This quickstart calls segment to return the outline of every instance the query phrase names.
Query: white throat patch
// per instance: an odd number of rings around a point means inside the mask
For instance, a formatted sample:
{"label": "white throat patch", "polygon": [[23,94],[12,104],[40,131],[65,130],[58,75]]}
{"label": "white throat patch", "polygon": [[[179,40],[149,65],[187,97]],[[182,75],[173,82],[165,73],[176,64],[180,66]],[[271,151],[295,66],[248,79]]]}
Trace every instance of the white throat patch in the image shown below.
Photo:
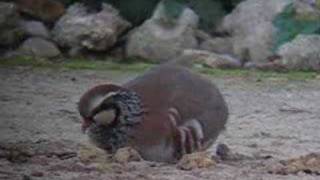
{"label": "white throat patch", "polygon": [[104,95],[97,96],[93,99],[92,100],[89,106],[91,107],[91,110],[97,107],[106,99],[118,94],[118,91],[114,92],[109,92],[108,94]]}

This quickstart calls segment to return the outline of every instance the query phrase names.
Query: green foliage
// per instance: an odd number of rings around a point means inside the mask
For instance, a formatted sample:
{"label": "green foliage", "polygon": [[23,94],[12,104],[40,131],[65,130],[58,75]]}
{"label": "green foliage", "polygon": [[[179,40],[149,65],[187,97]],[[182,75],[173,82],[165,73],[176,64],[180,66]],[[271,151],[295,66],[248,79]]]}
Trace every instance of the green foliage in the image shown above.
{"label": "green foliage", "polygon": [[0,67],[11,67],[20,66],[40,68],[63,69],[69,69],[76,70],[80,69],[95,70],[114,70],[121,71],[126,72],[124,71],[140,72],[150,68],[154,65],[146,63],[141,62],[137,63],[120,63],[119,60],[108,59],[108,61],[97,60],[95,61],[84,59],[65,59],[62,61],[58,62],[52,61],[45,59],[39,59],[26,56],[24,57],[19,57],[8,59],[1,59],[0,57]]}
{"label": "green foliage", "polygon": [[[66,6],[68,6],[74,3],[76,3],[76,2],[81,2],[81,0],[65,0],[64,2],[62,1],[63,4],[65,4]],[[61,1],[60,2],[61,2]]]}
{"label": "green foliage", "polygon": [[311,17],[310,18],[306,17],[298,17],[296,13],[293,4],[289,4],[284,10],[284,11],[277,16],[273,22],[276,28],[277,28],[277,32],[274,38],[275,38],[275,42],[274,49],[272,50],[276,51],[281,45],[294,39],[297,35],[302,34],[320,34],[320,19],[315,19]]}
{"label": "green foliage", "polygon": [[[186,6],[191,8],[199,15],[200,19],[200,28],[209,32],[214,30],[214,27],[220,22],[222,18],[234,8],[241,0],[164,0],[165,10],[169,19],[171,18],[173,22],[181,13]],[[145,20],[149,18],[152,14],[156,6],[161,0],[69,0],[70,3],[79,2],[85,2],[92,5],[92,7],[95,7],[95,4],[104,2],[108,3],[112,5],[120,11],[121,15],[129,21],[135,26],[139,25]]]}
{"label": "green foliage", "polygon": [[[225,1],[213,0],[164,0],[164,3],[167,17],[173,19],[174,19],[178,18],[185,7],[189,7],[195,11],[195,13],[199,15],[200,19],[199,27],[204,30],[208,32],[213,31],[215,26],[216,26],[227,13],[227,11],[225,8]],[[231,4],[228,5],[232,6]]]}
{"label": "green foliage", "polygon": [[180,0],[165,0],[163,1],[165,9],[165,14],[166,12],[167,17],[174,19],[178,18],[185,7],[184,2]]}
{"label": "green foliage", "polygon": [[227,13],[227,12],[224,8],[223,1],[213,0],[191,0],[189,3],[192,9],[199,15],[200,19],[200,23],[199,25],[200,29],[204,30],[208,32],[214,31],[214,28],[219,24],[222,19]]}
{"label": "green foliage", "polygon": [[222,1],[224,0],[220,1],[223,5],[224,8],[228,13],[232,11],[237,5],[238,4],[242,1],[244,0],[226,0]]}
{"label": "green foliage", "polygon": [[110,4],[111,4],[120,11],[121,15],[129,21],[134,25],[138,25],[140,24],[145,20],[149,18],[152,14],[154,9],[159,1],[160,0],[100,0]]}

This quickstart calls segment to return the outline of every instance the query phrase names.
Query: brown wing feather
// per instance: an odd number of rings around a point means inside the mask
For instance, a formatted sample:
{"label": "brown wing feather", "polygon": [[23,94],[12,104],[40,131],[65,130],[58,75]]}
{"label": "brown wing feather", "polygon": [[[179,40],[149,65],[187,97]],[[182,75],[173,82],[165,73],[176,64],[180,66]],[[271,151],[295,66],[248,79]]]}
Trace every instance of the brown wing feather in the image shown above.
{"label": "brown wing feather", "polygon": [[[152,111],[165,112],[171,107],[175,108],[180,112],[181,120],[177,125],[180,125],[191,119],[198,119],[202,125],[204,130],[205,140],[208,138],[213,138],[217,136],[222,129],[223,129],[227,119],[228,110],[224,101],[219,91],[212,83],[200,76],[182,67],[171,67],[164,65],[153,69],[147,73],[125,84],[124,87],[136,91],[141,97],[146,107]],[[150,121],[158,121],[158,119],[150,119]]]}

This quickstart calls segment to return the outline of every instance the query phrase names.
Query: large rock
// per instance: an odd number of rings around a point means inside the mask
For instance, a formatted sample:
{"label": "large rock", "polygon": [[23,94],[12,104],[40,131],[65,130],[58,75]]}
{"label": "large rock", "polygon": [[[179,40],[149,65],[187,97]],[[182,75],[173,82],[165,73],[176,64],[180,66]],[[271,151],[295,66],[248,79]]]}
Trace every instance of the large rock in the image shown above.
{"label": "large rock", "polygon": [[47,28],[46,27],[42,22],[38,21],[21,21],[20,24],[21,28],[22,28],[26,35],[34,37],[42,37],[48,39],[50,38],[50,34]]}
{"label": "large rock", "polygon": [[283,45],[279,48],[278,53],[282,58],[281,59],[281,63],[286,67],[289,69],[302,70],[314,70],[319,71],[320,69],[320,35],[298,35],[294,40]]}
{"label": "large rock", "polygon": [[16,53],[16,55],[23,56],[30,56],[40,58],[52,58],[57,57],[61,54],[59,50],[54,43],[51,42],[47,40],[40,38],[36,37],[34,38],[30,38],[23,42],[23,43],[20,47]]}
{"label": "large rock", "polygon": [[58,1],[54,0],[16,0],[16,2],[18,6],[20,11],[40,20],[47,22],[55,22],[60,16],[64,14],[65,10],[64,5]]}
{"label": "large rock", "polygon": [[214,38],[209,38],[203,41],[200,45],[200,49],[221,54],[233,54],[233,49],[232,38],[228,37],[218,37]]}
{"label": "large rock", "polygon": [[60,46],[69,48],[73,51],[77,49],[83,49],[83,48],[96,51],[102,51],[106,50],[114,45],[117,41],[117,37],[129,27],[130,27],[130,23],[121,18],[117,10],[108,5],[103,4],[103,9],[97,13],[89,14],[86,9],[82,4],[76,3],[68,8],[66,13],[56,24],[52,32],[54,39]]}
{"label": "large rock", "polygon": [[251,61],[258,62],[265,62],[269,56],[273,55],[271,50],[274,44],[273,36],[277,29],[273,25],[273,19],[292,1],[288,0],[246,0],[241,3],[235,8],[231,14],[227,15],[224,19],[220,30],[227,31],[232,35],[233,47],[235,55],[242,59],[249,57]]}
{"label": "large rock", "polygon": [[24,35],[23,31],[19,26],[20,17],[18,13],[17,12],[17,7],[12,3],[10,3],[0,2],[0,46],[5,46],[5,47],[9,46],[14,45],[22,39]]}
{"label": "large rock", "polygon": [[142,57],[143,58],[148,59],[154,62],[163,62],[174,59],[180,55],[184,49],[197,48],[198,44],[195,35],[195,29],[198,23],[198,17],[191,9],[187,8],[182,12],[181,16],[174,21],[168,19],[166,15],[163,4],[159,3],[152,17],[143,23],[142,25],[131,32],[128,39],[127,47],[126,51],[128,56]]}

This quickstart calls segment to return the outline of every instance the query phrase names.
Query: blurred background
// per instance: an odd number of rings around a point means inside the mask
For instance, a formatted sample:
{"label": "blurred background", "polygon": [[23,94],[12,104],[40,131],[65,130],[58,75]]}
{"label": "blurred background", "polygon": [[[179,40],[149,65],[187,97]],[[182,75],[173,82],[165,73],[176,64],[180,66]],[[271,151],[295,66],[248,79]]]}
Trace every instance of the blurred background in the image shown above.
{"label": "blurred background", "polygon": [[289,70],[320,70],[319,64],[320,4],[318,0],[278,0],[265,1],[253,0],[249,1],[233,0],[166,0],[162,1],[158,0],[55,0],[17,0],[15,1],[1,2],[0,43],[2,58],[26,57],[54,59],[78,58],[105,60],[109,59],[134,62],[141,61],[152,63],[162,63],[184,55],[198,60],[200,64],[212,68],[219,68]]}
{"label": "blurred background", "polygon": [[[199,179],[311,179],[319,179],[320,171],[320,38],[320,0],[0,0],[0,179],[136,179],[188,180]],[[213,167],[188,171],[182,171],[174,165],[146,162],[130,162],[123,164],[113,162],[108,155],[91,146],[80,130],[80,119],[77,109],[77,104],[81,95],[89,88],[102,83],[113,83],[120,84],[132,79],[151,68],[176,59],[193,64],[192,69],[208,78],[219,87],[229,106],[230,114],[227,130],[220,136],[215,146],[208,150],[214,157],[217,144],[222,143],[226,145],[229,154],[225,160],[217,160]]]}

